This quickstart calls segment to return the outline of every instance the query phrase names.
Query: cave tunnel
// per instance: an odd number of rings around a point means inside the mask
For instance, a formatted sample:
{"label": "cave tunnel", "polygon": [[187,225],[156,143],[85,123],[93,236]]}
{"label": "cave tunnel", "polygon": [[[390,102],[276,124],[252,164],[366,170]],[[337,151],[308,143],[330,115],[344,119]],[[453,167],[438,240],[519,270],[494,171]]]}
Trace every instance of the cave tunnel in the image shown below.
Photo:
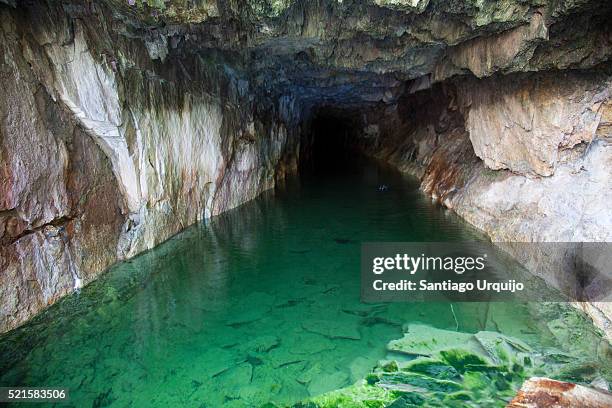
{"label": "cave tunnel", "polygon": [[359,117],[357,111],[339,109],[331,106],[323,106],[314,111],[307,125],[307,131],[302,135],[301,171],[319,176],[332,172],[336,173],[355,166],[362,155],[359,148]]}
{"label": "cave tunnel", "polygon": [[[92,0],[0,1],[0,403],[38,402],[79,407],[214,407],[218,408],[461,407],[517,407],[532,396],[544,401],[580,400],[567,406],[612,406],[612,315],[609,271],[612,231],[612,0],[352,1],[326,0]],[[482,277],[473,273],[487,257]]]}

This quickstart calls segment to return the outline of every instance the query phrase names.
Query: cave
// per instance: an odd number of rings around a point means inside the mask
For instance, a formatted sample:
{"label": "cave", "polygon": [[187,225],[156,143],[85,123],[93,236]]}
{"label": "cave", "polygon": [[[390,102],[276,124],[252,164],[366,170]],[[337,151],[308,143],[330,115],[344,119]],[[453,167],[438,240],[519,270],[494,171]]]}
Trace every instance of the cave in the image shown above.
{"label": "cave", "polygon": [[300,169],[302,174],[320,175],[324,176],[332,172],[340,172],[355,165],[363,155],[358,145],[359,139],[359,132],[358,121],[354,118],[355,113],[339,111],[329,106],[323,106],[315,109],[311,117],[307,119],[307,130],[303,132],[301,142]]}
{"label": "cave", "polygon": [[365,408],[378,407],[520,407],[555,400],[563,407],[612,405],[612,278],[609,265],[612,237],[612,2],[605,0],[317,0],[0,0],[0,403],[41,402],[63,406],[141,406]]}

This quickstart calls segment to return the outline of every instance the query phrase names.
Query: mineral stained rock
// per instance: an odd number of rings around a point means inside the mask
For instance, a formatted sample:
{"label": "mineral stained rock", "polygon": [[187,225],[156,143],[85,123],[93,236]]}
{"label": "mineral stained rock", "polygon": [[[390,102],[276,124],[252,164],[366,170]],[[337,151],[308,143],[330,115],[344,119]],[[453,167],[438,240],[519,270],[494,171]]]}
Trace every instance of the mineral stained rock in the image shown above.
{"label": "mineral stained rock", "polygon": [[[352,124],[355,147],[421,178],[423,190],[498,241],[611,241],[612,162],[611,41],[609,27],[612,5],[609,1],[441,0],[241,0],[237,1],[129,0],[47,1],[0,1],[0,306],[0,332],[14,328],[44,308],[92,280],[112,264],[149,249],[189,225],[248,201],[297,170],[299,162],[308,158],[308,130],[315,113],[325,109]],[[605,303],[580,304],[609,334],[612,312]]]}
{"label": "mineral stained rock", "polygon": [[507,406],[507,408],[527,408],[531,407],[546,408],[568,408],[573,407],[596,408],[604,408],[612,405],[612,394],[607,392],[591,388],[576,384],[553,380],[546,378],[534,377],[525,382],[514,399]]}
{"label": "mineral stained rock", "polygon": [[87,283],[117,260],[128,258],[159,243],[192,223],[231,208],[273,186],[275,181],[295,166],[295,126],[291,118],[293,99],[288,96],[264,106],[265,99],[255,101],[240,73],[196,56],[165,64],[152,61],[144,40],[127,38],[110,29],[109,24],[114,21],[102,7],[95,13],[74,9],[87,23],[70,16],[58,3],[43,3],[15,9],[0,7],[3,91],[0,97],[1,136],[0,207],[1,268],[0,281],[0,329],[9,330],[66,294]]}

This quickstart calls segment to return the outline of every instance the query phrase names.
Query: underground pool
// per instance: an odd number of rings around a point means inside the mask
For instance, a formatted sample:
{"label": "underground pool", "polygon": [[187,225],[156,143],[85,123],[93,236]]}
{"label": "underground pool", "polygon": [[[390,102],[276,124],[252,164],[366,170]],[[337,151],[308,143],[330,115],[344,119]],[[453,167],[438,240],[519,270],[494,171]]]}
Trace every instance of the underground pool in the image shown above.
{"label": "underground pool", "polygon": [[[357,164],[321,177],[314,175],[288,180],[284,185],[240,207],[188,229],[163,244],[131,260],[116,265],[101,278],[59,302],[22,327],[0,338],[0,385],[63,387],[69,389],[70,399],[65,406],[167,407],[171,406],[208,407],[342,406],[340,401],[371,401],[371,406],[504,406],[528,374],[542,374],[579,382],[611,380],[608,345],[582,315],[566,304],[414,302],[366,304],[360,302],[359,258],[361,241],[462,241],[486,239],[453,214],[428,200],[418,189],[418,183],[376,163],[353,160]],[[522,359],[508,368],[483,363],[476,354],[469,356],[475,368],[467,369],[456,361],[469,336],[486,344],[505,345]],[[445,363],[402,352],[400,341],[405,331],[448,348]],[[393,389],[394,379],[402,375],[402,388]],[[395,400],[405,405],[385,405]]]}

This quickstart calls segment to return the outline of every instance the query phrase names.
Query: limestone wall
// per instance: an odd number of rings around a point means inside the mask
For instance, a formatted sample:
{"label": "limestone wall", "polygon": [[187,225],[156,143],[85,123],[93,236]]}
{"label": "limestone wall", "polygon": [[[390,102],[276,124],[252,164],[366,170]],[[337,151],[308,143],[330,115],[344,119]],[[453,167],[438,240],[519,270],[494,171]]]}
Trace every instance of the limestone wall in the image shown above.
{"label": "limestone wall", "polygon": [[[612,242],[612,209],[609,204],[612,199],[612,135],[609,124],[612,89],[612,75],[605,69],[594,71],[511,75],[484,79],[463,78],[412,94],[407,93],[394,107],[371,111],[364,119],[361,144],[367,153],[421,178],[421,188],[435,199],[487,234],[494,242]],[[612,339],[612,310],[607,303],[580,305]],[[543,278],[553,278],[561,273],[551,270]],[[552,259],[564,257],[562,253],[546,255]]]}
{"label": "limestone wall", "polygon": [[84,7],[78,20],[68,15],[59,3],[43,6],[0,9],[0,70],[3,90],[0,94],[0,331],[10,330],[64,295],[81,287],[118,260],[126,259],[153,247],[191,224],[234,207],[273,187],[277,179],[296,169],[297,144],[290,111],[296,107],[289,94],[282,101],[256,96],[247,78],[235,70],[225,69],[223,62],[207,61],[201,57],[186,55],[176,59],[156,60],[142,39],[121,37],[108,28],[114,24],[103,7],[92,13]]}

